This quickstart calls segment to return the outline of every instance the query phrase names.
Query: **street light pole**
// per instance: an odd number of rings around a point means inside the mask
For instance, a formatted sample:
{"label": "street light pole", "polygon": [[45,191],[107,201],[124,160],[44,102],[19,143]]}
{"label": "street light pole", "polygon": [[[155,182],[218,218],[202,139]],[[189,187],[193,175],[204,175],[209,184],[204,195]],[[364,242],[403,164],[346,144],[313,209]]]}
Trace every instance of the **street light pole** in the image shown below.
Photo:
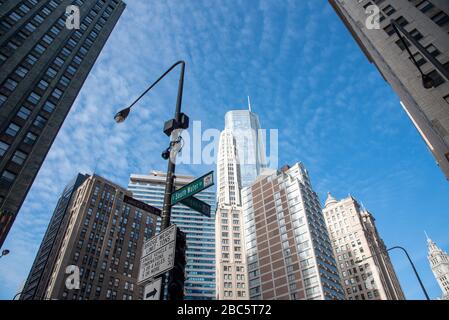
{"label": "street light pole", "polygon": [[[180,78],[179,78],[177,98],[174,119],[165,124],[164,131],[167,135],[171,136],[170,147],[163,153],[163,158],[168,160],[168,165],[166,177],[166,181],[162,214],[161,219],[161,226],[160,231],[164,230],[170,226],[172,205],[171,202],[171,198],[174,188],[176,153],[173,158],[169,156],[165,157],[164,153],[167,154],[171,147],[175,146],[178,142],[175,134],[172,133],[179,129],[186,129],[188,126],[188,117],[181,113],[185,68],[185,62],[181,60],[174,64],[139,96],[130,106],[118,112],[114,118],[117,123],[123,122],[128,116],[133,106],[141,99],[160,81],[177,66],[181,64]],[[165,274],[162,275],[161,299],[164,299],[165,284],[166,280]]]}
{"label": "street light pole", "polygon": [[[175,174],[175,169],[176,167],[174,158],[172,162],[171,156],[168,161],[168,166],[167,170],[166,183],[164,197],[161,225],[161,231],[169,227],[171,218],[171,207],[172,209],[171,201],[171,197],[173,190]],[[183,92],[185,65],[185,61],[180,61],[181,67],[180,77],[179,79],[177,99],[174,119],[175,119],[178,124],[181,123],[181,109]],[[172,144],[173,142],[174,136],[171,142]]]}
{"label": "street light pole", "polygon": [[427,300],[430,300],[429,296],[418,273],[414,264],[411,258],[406,249],[400,246],[397,246],[393,247],[371,256],[358,261],[356,262],[362,262],[368,259],[379,255],[382,253],[386,253],[392,250],[397,249],[398,249],[404,252],[408,260],[411,265],[415,275],[425,296]]}
{"label": "street light pole", "polygon": [[2,251],[0,257],[0,258],[9,254],[11,252],[7,249],[6,249]]}

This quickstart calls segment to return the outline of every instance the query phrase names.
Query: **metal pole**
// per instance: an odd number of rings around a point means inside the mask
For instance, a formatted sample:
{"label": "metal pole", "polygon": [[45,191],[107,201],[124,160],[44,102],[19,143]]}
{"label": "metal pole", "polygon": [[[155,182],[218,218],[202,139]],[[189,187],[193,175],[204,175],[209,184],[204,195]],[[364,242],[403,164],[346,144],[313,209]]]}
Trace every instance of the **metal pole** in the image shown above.
{"label": "metal pole", "polygon": [[[170,160],[172,159],[170,157],[169,159],[166,178],[166,185],[165,189],[163,207],[161,225],[161,231],[162,231],[170,226],[171,212],[171,196],[173,191],[175,170],[176,164]],[[184,76],[185,66],[185,62],[181,60],[181,70],[178,88],[178,92],[175,113],[175,118],[178,123],[182,122],[181,121],[181,110],[183,90]]]}
{"label": "metal pole", "polygon": [[[162,231],[170,226],[171,216],[171,198],[174,187],[175,169],[176,169],[175,160],[171,161],[171,156],[168,161],[168,165],[166,179],[163,207],[161,221],[161,231]],[[177,100],[176,104],[175,115],[176,122],[181,123],[181,110],[183,91],[185,64],[185,62],[180,60],[181,68],[180,79],[179,79]],[[161,294],[161,300],[163,300],[165,293],[166,276],[165,274],[162,275]]]}
{"label": "metal pole", "polygon": [[[401,32],[420,52],[430,63],[434,65],[434,67],[438,70],[440,74],[446,78],[449,82],[449,71],[445,69],[445,67],[434,57],[412,36],[400,25],[395,21],[391,19],[392,27]],[[415,63],[416,65],[416,60]]]}
{"label": "metal pole", "polygon": [[390,251],[395,249],[399,249],[403,251],[406,254],[407,258],[411,265],[415,275],[425,296],[427,300],[430,300],[429,296],[418,273],[413,262],[406,249],[400,246],[397,246],[384,250],[376,254],[356,262],[361,262],[373,257],[380,255],[382,253],[386,253]]}
{"label": "metal pole", "polygon": [[406,255],[411,265],[416,277],[418,280],[422,290],[427,300],[430,300],[429,296],[418,273],[412,260],[405,248],[398,246],[392,248],[389,250],[396,249],[401,249]]}

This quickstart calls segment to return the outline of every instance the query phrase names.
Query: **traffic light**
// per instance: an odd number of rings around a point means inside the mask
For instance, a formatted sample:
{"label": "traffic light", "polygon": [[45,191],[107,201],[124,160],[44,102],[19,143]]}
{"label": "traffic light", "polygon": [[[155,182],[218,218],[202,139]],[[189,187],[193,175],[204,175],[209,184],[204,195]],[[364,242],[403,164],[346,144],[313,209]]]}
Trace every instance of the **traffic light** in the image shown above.
{"label": "traffic light", "polygon": [[175,257],[174,268],[169,272],[168,289],[168,300],[184,300],[184,285],[185,277],[186,255],[186,251],[187,247],[186,242],[186,234],[178,228],[177,231],[176,240]]}

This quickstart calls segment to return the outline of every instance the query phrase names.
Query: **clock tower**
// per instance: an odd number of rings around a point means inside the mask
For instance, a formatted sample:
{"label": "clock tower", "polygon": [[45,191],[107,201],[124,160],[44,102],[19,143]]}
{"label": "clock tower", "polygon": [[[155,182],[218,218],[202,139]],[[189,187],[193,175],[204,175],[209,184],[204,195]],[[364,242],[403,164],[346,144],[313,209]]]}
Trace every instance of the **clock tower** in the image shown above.
{"label": "clock tower", "polygon": [[426,235],[427,239],[428,249],[428,259],[434,275],[436,277],[437,281],[443,292],[442,300],[449,300],[449,255],[444,251],[436,246],[436,244]]}

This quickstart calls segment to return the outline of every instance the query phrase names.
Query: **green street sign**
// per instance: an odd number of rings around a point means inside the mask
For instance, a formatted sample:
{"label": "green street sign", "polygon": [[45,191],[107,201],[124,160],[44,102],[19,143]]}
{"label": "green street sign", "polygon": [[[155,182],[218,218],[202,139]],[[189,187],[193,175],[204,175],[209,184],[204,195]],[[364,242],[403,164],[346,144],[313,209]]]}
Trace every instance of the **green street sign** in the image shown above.
{"label": "green street sign", "polygon": [[174,205],[179,202],[197,193],[198,193],[214,184],[213,175],[213,170],[207,174],[199,178],[187,185],[174,192],[171,197],[171,205]]}
{"label": "green street sign", "polygon": [[190,197],[185,199],[181,201],[182,204],[208,217],[211,217],[211,206],[207,203],[192,196]]}

